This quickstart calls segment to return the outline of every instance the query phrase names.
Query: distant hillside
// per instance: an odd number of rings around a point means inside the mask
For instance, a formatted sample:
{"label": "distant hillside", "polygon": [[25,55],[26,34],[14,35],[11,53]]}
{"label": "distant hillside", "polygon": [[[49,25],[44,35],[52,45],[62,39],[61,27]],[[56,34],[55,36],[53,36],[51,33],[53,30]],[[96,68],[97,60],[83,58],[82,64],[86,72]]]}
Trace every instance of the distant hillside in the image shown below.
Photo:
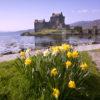
{"label": "distant hillside", "polygon": [[0,35],[6,34],[10,34],[8,33],[13,34],[20,34],[26,32],[31,32],[29,33],[34,32],[34,29],[26,29],[28,30],[24,30],[14,31],[0,31]]}
{"label": "distant hillside", "polygon": [[25,32],[34,32],[34,29],[29,29],[25,30],[16,31],[20,33]]}
{"label": "distant hillside", "polygon": [[98,26],[99,30],[100,28],[100,19],[92,21],[82,21],[76,22],[71,24],[71,26],[81,26],[85,29],[88,28],[92,28],[94,26]]}

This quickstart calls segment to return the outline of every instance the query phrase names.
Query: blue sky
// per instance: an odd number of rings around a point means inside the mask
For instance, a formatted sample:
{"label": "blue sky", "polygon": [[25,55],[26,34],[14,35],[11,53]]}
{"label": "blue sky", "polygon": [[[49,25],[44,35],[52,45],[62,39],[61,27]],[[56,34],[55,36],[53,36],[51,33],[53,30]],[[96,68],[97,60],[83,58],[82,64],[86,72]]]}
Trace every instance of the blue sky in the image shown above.
{"label": "blue sky", "polygon": [[82,21],[100,19],[100,0],[0,0],[0,31],[13,31],[27,29],[34,28],[34,20],[37,19],[43,19],[45,18],[47,22],[49,19],[49,18],[53,12],[58,13],[62,11],[64,15],[66,18],[66,24],[72,23],[78,21]]}

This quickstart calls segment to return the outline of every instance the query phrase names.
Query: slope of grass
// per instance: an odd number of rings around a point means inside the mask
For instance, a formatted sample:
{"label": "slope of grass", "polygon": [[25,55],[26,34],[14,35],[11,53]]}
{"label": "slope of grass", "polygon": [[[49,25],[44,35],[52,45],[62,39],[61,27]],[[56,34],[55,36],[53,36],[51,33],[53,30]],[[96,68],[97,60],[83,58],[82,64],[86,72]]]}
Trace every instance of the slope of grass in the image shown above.
{"label": "slope of grass", "polygon": [[6,62],[0,63],[0,100],[25,100],[27,96],[28,85],[28,81],[21,75],[20,74],[14,66],[14,62],[16,61],[8,61],[10,62]]}
{"label": "slope of grass", "polygon": [[[0,63],[0,100],[32,100],[30,99],[35,100],[32,98],[32,94],[31,96],[28,91],[29,89],[29,83],[24,77],[24,76],[19,73],[14,65],[15,63],[15,59],[14,61],[4,62]],[[85,83],[87,87],[88,91],[87,95],[89,95],[88,98],[89,96],[88,100],[100,100],[100,72],[98,72],[95,66],[96,66],[94,62],[93,63],[91,57],[86,53],[88,52],[82,52],[81,55],[82,55],[82,59],[86,61],[89,66],[92,66],[89,69],[90,73],[90,77],[87,79],[86,79]]]}
{"label": "slope of grass", "polygon": [[90,77],[86,80],[86,84],[88,91],[90,95],[89,98],[92,98],[89,100],[100,100],[100,73],[96,67],[96,66],[95,62],[93,62],[91,57],[89,56],[87,52],[82,52],[82,56],[83,60],[85,60],[88,64],[88,65],[92,66],[89,68],[90,73]]}

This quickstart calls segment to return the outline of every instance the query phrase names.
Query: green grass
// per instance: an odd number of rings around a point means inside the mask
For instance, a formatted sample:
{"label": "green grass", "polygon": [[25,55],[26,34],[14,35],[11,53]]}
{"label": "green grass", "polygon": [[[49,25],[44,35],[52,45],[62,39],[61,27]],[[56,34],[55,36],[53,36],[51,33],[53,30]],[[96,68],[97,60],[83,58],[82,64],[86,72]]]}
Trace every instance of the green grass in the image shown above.
{"label": "green grass", "polygon": [[91,57],[89,56],[87,52],[82,52],[82,55],[81,53],[83,60],[85,60],[89,66],[91,66],[89,69],[90,73],[90,77],[86,80],[86,84],[88,89],[88,91],[90,95],[91,98],[93,98],[89,100],[100,100],[100,71],[98,71],[98,68],[97,70],[95,62],[93,62]]}
{"label": "green grass", "polygon": [[[34,100],[31,95],[31,93],[30,95],[28,91],[29,89],[29,84],[28,79],[27,81],[25,77],[18,72],[14,64],[15,64],[15,60],[7,62],[4,62],[0,63],[0,100]],[[97,71],[95,63],[93,62],[92,61],[91,57],[86,53],[88,52],[82,52],[81,55],[82,55],[82,59],[87,62],[88,65],[92,67],[89,68],[90,73],[90,77],[87,79],[86,79],[85,83],[87,87],[89,96],[88,100],[99,100],[100,98],[100,72]]]}
{"label": "green grass", "polygon": [[42,30],[35,32],[27,32],[20,34],[23,36],[30,36],[34,35],[38,36],[43,35],[54,35],[55,34],[56,36],[56,32],[58,34],[62,34],[60,33],[65,32],[67,31],[65,29],[61,30],[63,29],[42,29]]}
{"label": "green grass", "polygon": [[28,82],[17,70],[15,66],[14,68],[14,62],[16,61],[8,61],[10,62],[6,62],[0,63],[0,100],[26,100],[27,95],[28,91],[27,93],[28,87]]}
{"label": "green grass", "polygon": [[52,33],[62,33],[63,30],[53,29],[44,29],[38,32],[34,32],[33,34],[37,34],[38,36],[38,34],[42,35],[46,35]]}

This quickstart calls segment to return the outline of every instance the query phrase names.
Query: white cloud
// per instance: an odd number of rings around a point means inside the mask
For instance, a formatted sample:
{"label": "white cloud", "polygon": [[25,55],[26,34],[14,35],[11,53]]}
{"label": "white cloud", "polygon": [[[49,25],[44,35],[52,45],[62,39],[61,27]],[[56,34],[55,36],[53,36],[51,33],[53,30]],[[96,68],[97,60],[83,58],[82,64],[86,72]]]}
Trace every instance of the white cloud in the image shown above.
{"label": "white cloud", "polygon": [[73,10],[70,12],[75,13],[84,13],[82,14],[89,13],[100,13],[100,10],[98,9],[94,9],[90,10],[86,9],[81,9],[79,10]]}
{"label": "white cloud", "polygon": [[76,12],[81,13],[88,13],[90,11],[86,9],[82,9],[84,10],[79,10]]}
{"label": "white cloud", "polygon": [[95,13],[100,13],[100,9],[94,9],[90,12]]}

